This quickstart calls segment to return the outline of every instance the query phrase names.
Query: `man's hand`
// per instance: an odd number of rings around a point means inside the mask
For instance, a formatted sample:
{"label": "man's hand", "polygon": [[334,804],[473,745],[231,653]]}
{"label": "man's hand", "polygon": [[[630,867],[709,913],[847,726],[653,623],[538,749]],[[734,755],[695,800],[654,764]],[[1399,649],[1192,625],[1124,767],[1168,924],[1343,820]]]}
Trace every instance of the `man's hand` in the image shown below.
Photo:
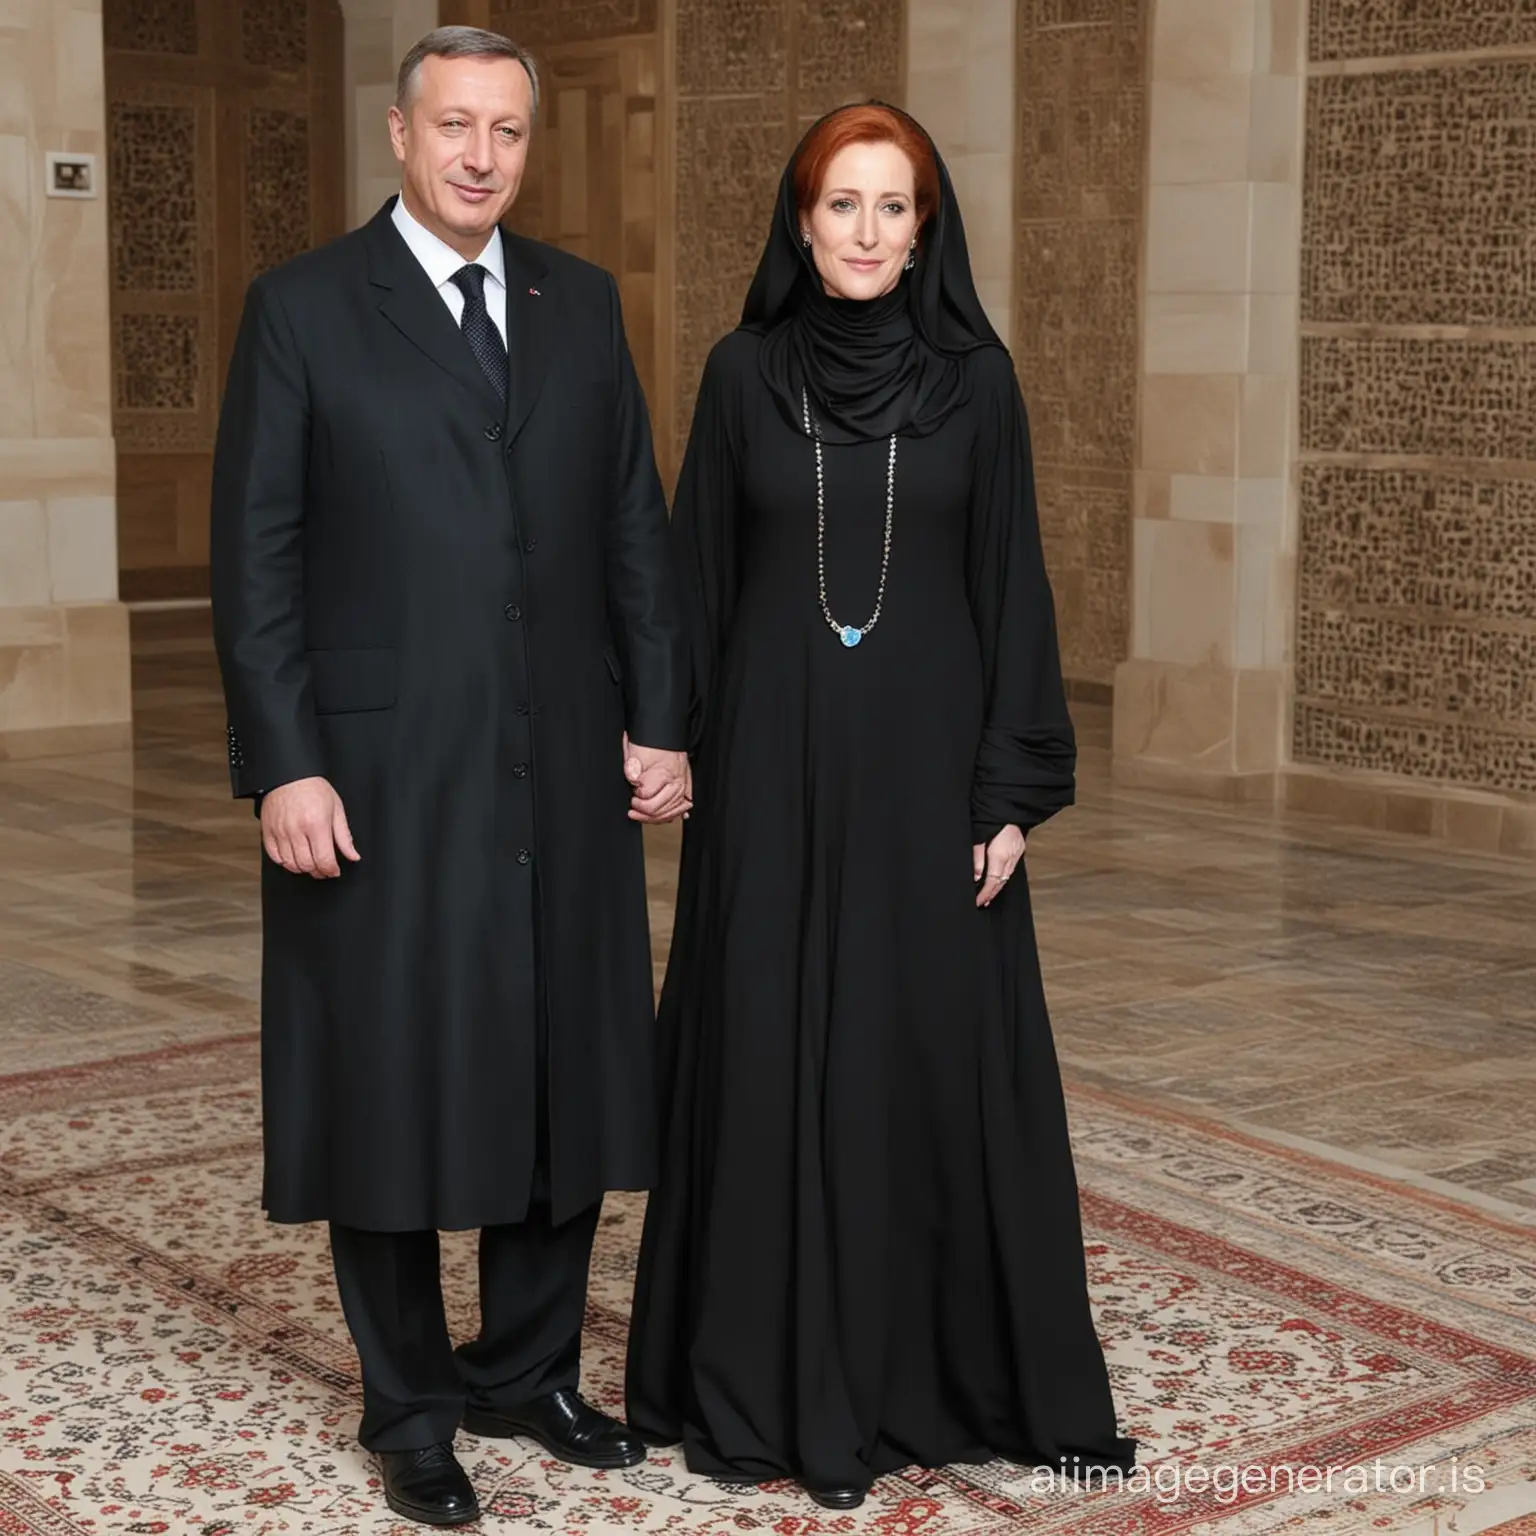
{"label": "man's hand", "polygon": [[626,732],[623,743],[624,773],[633,790],[629,819],[649,824],[661,824],[686,816],[692,807],[691,769],[685,752],[653,749],[631,744]]}
{"label": "man's hand", "polygon": [[260,817],[266,855],[291,873],[305,873],[316,879],[335,878],[341,873],[337,853],[354,862],[359,861],[340,797],[325,777],[311,777],[290,782],[265,794]]}

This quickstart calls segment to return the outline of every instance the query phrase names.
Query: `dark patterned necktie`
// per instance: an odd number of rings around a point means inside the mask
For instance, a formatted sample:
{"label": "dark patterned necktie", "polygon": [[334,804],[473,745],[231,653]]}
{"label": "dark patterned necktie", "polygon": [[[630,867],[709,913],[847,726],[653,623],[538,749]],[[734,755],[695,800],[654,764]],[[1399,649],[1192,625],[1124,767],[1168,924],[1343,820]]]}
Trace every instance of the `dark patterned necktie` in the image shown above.
{"label": "dark patterned necktie", "polygon": [[507,351],[501,335],[488,313],[485,297],[486,269],[478,264],[465,265],[451,279],[464,295],[465,303],[460,326],[479,364],[499,396],[504,402],[507,396],[509,369]]}

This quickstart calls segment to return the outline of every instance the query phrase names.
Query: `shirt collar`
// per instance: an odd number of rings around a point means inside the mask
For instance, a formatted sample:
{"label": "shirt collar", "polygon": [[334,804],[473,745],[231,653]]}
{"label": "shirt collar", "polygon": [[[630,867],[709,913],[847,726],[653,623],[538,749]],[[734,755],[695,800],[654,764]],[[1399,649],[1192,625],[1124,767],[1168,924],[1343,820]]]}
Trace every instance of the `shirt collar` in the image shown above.
{"label": "shirt collar", "polygon": [[[392,218],[399,232],[435,287],[443,288],[466,263],[464,258],[413,217],[402,196],[396,198]],[[476,260],[498,286],[505,288],[505,271],[503,243],[498,229],[493,231],[484,250]]]}

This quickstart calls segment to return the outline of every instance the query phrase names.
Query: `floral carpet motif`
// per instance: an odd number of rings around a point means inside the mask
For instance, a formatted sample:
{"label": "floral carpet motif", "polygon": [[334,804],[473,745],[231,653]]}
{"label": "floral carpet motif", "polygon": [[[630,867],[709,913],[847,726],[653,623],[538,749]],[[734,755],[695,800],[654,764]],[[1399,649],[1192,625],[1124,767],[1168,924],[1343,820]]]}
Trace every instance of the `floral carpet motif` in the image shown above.
{"label": "floral carpet motif", "polygon": [[[1342,1536],[1379,1530],[1500,1529],[1472,1518],[1485,1491],[1519,1520],[1536,1502],[1507,1507],[1536,1476],[1536,1232],[1165,1111],[1150,1112],[1113,1095],[1079,1089],[1070,1098],[1094,1303],[1126,1431],[1142,1442],[1146,1467],[1117,1489],[1052,1485],[1045,1472],[1008,1465],[913,1471],[882,1479],[858,1513],[822,1511],[790,1483],[730,1489],[690,1475],[674,1450],[622,1474],[572,1469],[527,1444],[460,1437],[459,1450],[487,1510],[482,1524],[556,1533],[770,1533],[774,1536],[1160,1536],[1210,1530],[1233,1536],[1288,1530]],[[356,1363],[335,1297],[323,1229],[269,1227],[259,1213],[259,1113],[253,1040],[245,1038],[0,1079],[0,1536],[64,1536],[108,1532],[331,1536],[416,1530],[390,1516],[353,1434],[359,1405]],[[644,1199],[622,1195],[607,1202],[594,1262],[582,1389],[600,1405],[620,1409],[625,1324]],[[444,1242],[450,1321],[457,1336],[475,1330],[473,1237]]]}

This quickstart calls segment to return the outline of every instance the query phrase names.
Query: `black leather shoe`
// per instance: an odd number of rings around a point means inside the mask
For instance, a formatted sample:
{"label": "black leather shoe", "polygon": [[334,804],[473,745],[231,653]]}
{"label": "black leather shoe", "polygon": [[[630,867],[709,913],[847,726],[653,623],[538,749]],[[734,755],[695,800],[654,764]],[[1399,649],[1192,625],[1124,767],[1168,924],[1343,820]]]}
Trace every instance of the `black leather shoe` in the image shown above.
{"label": "black leather shoe", "polygon": [[570,1389],[561,1389],[509,1411],[468,1408],[461,1426],[470,1433],[492,1438],[529,1437],[557,1458],[572,1464],[596,1469],[618,1469],[637,1465],[646,1459],[646,1447],[639,1437],[620,1422],[592,1407]]}
{"label": "black leather shoe", "polygon": [[472,1484],[446,1442],[418,1450],[375,1452],[382,1472],[386,1502],[394,1512],[418,1523],[441,1526],[458,1525],[479,1519],[481,1511]]}
{"label": "black leather shoe", "polygon": [[812,1500],[823,1507],[833,1510],[845,1511],[859,1508],[865,1502],[866,1490],[854,1487],[819,1489],[806,1486],[805,1491]]}

